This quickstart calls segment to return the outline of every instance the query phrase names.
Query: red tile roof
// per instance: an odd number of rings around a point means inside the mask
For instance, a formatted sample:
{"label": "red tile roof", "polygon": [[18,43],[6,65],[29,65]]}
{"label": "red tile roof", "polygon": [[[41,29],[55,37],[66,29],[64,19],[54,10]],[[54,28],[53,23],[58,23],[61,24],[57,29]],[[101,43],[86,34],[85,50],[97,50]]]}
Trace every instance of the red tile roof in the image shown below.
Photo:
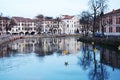
{"label": "red tile roof", "polygon": [[105,15],[109,15],[113,14],[120,13],[120,9],[116,9],[118,10],[114,10],[105,14]]}
{"label": "red tile roof", "polygon": [[0,17],[0,20],[10,20],[10,18],[6,17]]}
{"label": "red tile roof", "polygon": [[63,15],[62,15],[63,18],[61,19],[71,19],[75,16]]}
{"label": "red tile roof", "polygon": [[34,22],[34,20],[29,18],[19,17],[12,17],[12,19],[14,19],[18,22]]}

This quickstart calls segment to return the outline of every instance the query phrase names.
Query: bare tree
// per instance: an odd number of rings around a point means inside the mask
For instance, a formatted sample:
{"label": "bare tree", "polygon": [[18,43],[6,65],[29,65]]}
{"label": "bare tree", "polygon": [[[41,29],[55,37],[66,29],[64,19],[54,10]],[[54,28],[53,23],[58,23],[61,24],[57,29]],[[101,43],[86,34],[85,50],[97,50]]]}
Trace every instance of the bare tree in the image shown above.
{"label": "bare tree", "polygon": [[44,16],[45,15],[40,14],[36,16],[37,29],[38,33],[40,34],[42,30],[43,25],[41,24],[43,24]]}
{"label": "bare tree", "polygon": [[6,31],[11,30],[12,27],[16,25],[17,25],[17,24],[14,19],[11,18],[10,21],[10,23],[6,30]]}
{"label": "bare tree", "polygon": [[100,25],[102,30],[102,34],[104,37],[104,29],[105,23],[104,25],[103,19],[104,13],[108,6],[107,2],[109,1],[107,0],[100,0],[100,23],[101,21]]}
{"label": "bare tree", "polygon": [[[89,0],[89,4],[92,12],[93,12],[93,19],[94,17],[93,24],[93,38],[95,35],[95,31],[96,31],[98,27],[96,26],[101,25],[102,31],[102,35],[104,35],[104,27],[105,23],[104,25],[103,20],[104,13],[108,6],[107,5],[108,0]],[[101,23],[97,24],[98,20],[97,22],[97,17],[101,17],[99,19],[99,21]]]}
{"label": "bare tree", "polygon": [[89,0],[89,5],[93,14],[93,37],[95,37],[96,24],[96,20],[97,16],[99,13],[99,9],[101,5],[100,2],[100,0]]}
{"label": "bare tree", "polygon": [[90,28],[91,22],[93,17],[92,16],[88,11],[84,11],[81,13],[80,22],[82,25],[82,31],[85,32],[85,36],[88,36],[88,32],[91,31]]}

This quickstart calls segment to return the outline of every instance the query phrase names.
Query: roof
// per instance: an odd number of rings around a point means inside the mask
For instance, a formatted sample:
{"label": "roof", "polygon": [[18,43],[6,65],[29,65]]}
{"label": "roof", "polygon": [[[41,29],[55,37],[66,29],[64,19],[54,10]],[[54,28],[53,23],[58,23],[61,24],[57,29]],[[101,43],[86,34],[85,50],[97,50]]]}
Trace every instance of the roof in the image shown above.
{"label": "roof", "polygon": [[112,11],[105,14],[106,15],[110,15],[118,13],[120,13],[120,9],[115,10],[113,9]]}
{"label": "roof", "polygon": [[10,20],[10,18],[6,17],[0,17],[0,20]]}
{"label": "roof", "polygon": [[75,16],[64,15],[62,15],[62,19],[71,19]]}
{"label": "roof", "polygon": [[29,18],[19,17],[12,17],[12,19],[14,19],[18,22],[34,22],[34,20]]}

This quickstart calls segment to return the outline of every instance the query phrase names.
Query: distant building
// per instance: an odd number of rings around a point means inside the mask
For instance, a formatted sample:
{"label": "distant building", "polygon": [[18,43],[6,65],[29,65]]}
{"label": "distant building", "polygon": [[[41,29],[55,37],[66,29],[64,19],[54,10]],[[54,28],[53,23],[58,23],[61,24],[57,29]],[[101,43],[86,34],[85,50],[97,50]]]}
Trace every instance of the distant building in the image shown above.
{"label": "distant building", "polygon": [[43,19],[42,26],[42,31],[40,32],[45,33],[49,33],[50,29],[53,25],[53,18],[51,17],[46,17]]}
{"label": "distant building", "polygon": [[[105,24],[104,29],[105,35],[109,35],[120,36],[120,9],[116,9],[118,10],[114,10],[110,12],[105,14],[103,20],[104,26]],[[102,32],[101,26],[100,28],[100,32]]]}
{"label": "distant building", "polygon": [[[64,25],[63,24],[63,23],[60,18],[56,18],[54,19],[51,17],[44,17],[42,21],[39,21],[36,23],[41,23],[41,27],[40,25],[41,30],[41,34],[63,34],[63,30],[62,32],[63,29],[62,29]],[[37,25],[38,25],[39,24],[37,24]]]}
{"label": "distant building", "polygon": [[63,29],[65,34],[73,34],[77,33],[77,32],[79,29],[79,19],[75,16],[65,15],[63,15],[60,17],[61,19],[64,23],[64,28]]}
{"label": "distant building", "polygon": [[63,15],[60,17],[58,17],[54,19],[51,17],[44,17],[40,20],[39,18],[35,19],[26,18],[22,17],[12,17],[12,19],[15,23],[17,25],[13,25],[11,29],[8,31],[10,34],[19,35],[29,35],[40,34],[47,35],[51,34],[49,35],[53,35],[56,34],[54,35],[67,34],[75,34],[79,32],[79,19],[75,16]]}
{"label": "distant building", "polygon": [[5,34],[6,34],[6,32],[9,28],[10,23],[10,19],[7,17],[0,17],[0,35]]}
{"label": "distant building", "polygon": [[55,18],[57,19],[53,19],[53,26],[51,30],[52,30],[52,34],[63,34],[64,32],[64,22],[59,18]]}
{"label": "distant building", "polygon": [[9,32],[10,33],[16,35],[30,35],[31,34],[32,35],[37,33],[36,30],[36,24],[34,20],[29,18],[17,17],[12,17],[12,20],[15,20],[13,21],[17,24],[13,26]]}

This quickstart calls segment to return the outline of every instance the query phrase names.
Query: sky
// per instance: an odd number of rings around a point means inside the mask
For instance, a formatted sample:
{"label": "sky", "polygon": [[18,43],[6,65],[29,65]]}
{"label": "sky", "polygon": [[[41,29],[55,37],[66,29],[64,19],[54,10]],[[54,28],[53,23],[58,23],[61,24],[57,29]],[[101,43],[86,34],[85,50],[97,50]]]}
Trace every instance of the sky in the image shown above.
{"label": "sky", "polygon": [[[42,15],[47,16],[56,17],[62,15],[79,15],[82,11],[87,10],[88,10],[89,6],[88,5],[88,1],[90,0],[0,0],[0,13],[2,13],[4,17],[5,16],[10,16],[8,17],[17,16],[29,18],[33,18],[39,14],[44,14]],[[107,0],[109,1],[108,4],[108,10],[107,10],[108,12],[114,9],[116,9],[120,8],[120,0]]]}

